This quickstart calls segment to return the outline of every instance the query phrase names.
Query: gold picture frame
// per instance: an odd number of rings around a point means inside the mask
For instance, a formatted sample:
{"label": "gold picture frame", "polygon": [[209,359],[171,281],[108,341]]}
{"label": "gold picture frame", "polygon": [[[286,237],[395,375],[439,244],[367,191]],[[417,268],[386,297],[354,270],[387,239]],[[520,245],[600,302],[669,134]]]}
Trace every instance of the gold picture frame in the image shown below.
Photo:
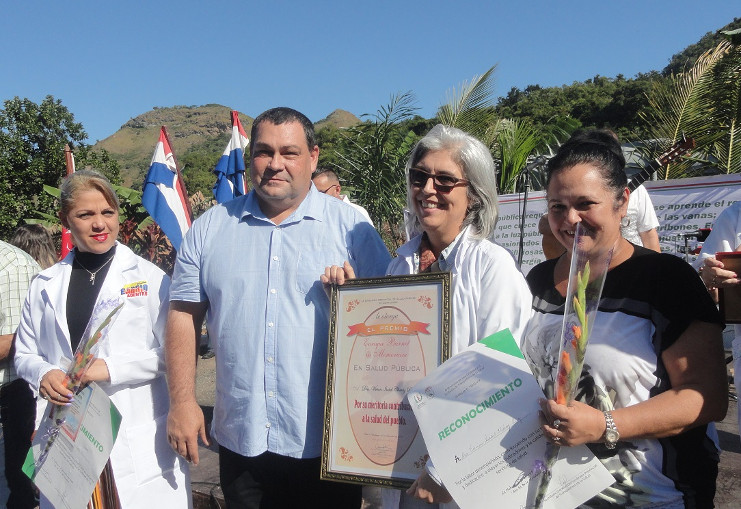
{"label": "gold picture frame", "polygon": [[331,291],[328,360],[321,470],[321,479],[397,488],[408,488],[422,471],[427,458],[426,449],[412,410],[405,398],[406,392],[428,373],[450,357],[450,301],[451,275],[447,272],[350,280],[341,286],[333,286]]}

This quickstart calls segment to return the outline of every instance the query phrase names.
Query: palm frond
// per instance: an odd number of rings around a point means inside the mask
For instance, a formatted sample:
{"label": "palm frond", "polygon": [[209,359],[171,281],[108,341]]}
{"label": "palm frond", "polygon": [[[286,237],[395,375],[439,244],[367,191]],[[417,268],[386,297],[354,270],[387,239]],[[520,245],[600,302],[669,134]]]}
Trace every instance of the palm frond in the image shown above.
{"label": "palm frond", "polygon": [[[709,91],[713,86],[713,71],[718,62],[727,54],[731,46],[726,40],[709,50],[699,57],[694,66],[686,72],[672,77],[667,82],[655,82],[647,95],[649,109],[639,114],[645,123],[653,139],[662,141],[662,147],[666,148],[676,142],[683,133],[694,138],[699,146],[707,146],[713,143],[718,131],[717,121],[707,103]],[[680,163],[666,169],[664,177],[668,178],[681,175],[689,167]],[[644,149],[639,149],[649,159],[655,154],[646,153]]]}
{"label": "palm frond", "polygon": [[437,115],[440,123],[461,129],[479,138],[485,131],[488,125],[494,117],[493,106],[493,98],[494,84],[493,75],[497,65],[495,65],[479,76],[474,76],[470,82],[465,81],[461,84],[459,89],[454,88],[446,93],[446,104],[440,107]]}
{"label": "palm frond", "polygon": [[499,124],[496,139],[496,144],[500,163],[498,179],[499,192],[504,193],[516,192],[517,187],[517,181],[523,168],[526,164],[529,157],[538,145],[540,139],[536,130],[529,122],[519,119],[504,119]]}
{"label": "palm frond", "polygon": [[348,187],[355,190],[354,199],[366,208],[391,250],[401,244],[403,228],[402,224],[404,207],[406,200],[406,182],[404,172],[406,160],[417,138],[415,134],[404,127],[404,122],[413,118],[417,110],[414,95],[410,92],[392,95],[389,103],[379,108],[376,113],[363,115],[367,120],[361,124],[347,129],[343,134],[337,154],[344,164],[337,172]]}

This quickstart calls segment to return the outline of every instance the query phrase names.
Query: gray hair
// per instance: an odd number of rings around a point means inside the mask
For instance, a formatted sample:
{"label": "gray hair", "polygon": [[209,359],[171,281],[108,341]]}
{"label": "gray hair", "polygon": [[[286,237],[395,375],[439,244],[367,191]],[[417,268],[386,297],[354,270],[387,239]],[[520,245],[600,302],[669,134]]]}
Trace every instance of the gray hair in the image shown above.
{"label": "gray hair", "polygon": [[405,169],[407,184],[407,205],[409,212],[407,228],[410,232],[422,232],[420,222],[415,212],[409,178],[409,170],[413,167],[429,152],[448,151],[455,162],[461,166],[464,178],[469,182],[467,189],[469,204],[468,211],[462,226],[472,225],[473,235],[478,238],[490,238],[493,234],[498,218],[499,209],[495,165],[490,152],[482,142],[462,130],[452,127],[439,124],[431,129],[413,148]]}

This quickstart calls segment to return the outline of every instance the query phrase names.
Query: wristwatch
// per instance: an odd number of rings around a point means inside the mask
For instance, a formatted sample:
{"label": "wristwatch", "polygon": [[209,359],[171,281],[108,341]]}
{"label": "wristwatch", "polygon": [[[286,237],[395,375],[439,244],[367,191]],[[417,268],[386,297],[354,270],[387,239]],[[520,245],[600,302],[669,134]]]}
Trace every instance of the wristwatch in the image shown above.
{"label": "wristwatch", "polygon": [[608,449],[615,449],[618,441],[620,437],[617,427],[613,419],[612,415],[610,411],[604,411],[605,420],[606,424],[605,437],[605,444]]}

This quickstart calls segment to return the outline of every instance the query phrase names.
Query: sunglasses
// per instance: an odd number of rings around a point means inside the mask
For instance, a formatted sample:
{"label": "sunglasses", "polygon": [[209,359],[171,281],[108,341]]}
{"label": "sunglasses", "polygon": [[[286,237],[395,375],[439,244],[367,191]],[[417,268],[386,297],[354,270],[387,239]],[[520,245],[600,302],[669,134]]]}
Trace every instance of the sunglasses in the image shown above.
{"label": "sunglasses", "polygon": [[426,185],[429,179],[433,179],[433,187],[438,192],[446,194],[451,192],[456,186],[466,186],[469,182],[464,179],[460,179],[449,175],[441,174],[432,174],[417,168],[411,168],[409,171],[409,177],[411,186],[422,188]]}
{"label": "sunglasses", "polygon": [[339,186],[339,184],[333,184],[335,185],[330,185],[330,186],[323,190],[319,190],[320,193],[324,193],[325,194],[332,189]]}

